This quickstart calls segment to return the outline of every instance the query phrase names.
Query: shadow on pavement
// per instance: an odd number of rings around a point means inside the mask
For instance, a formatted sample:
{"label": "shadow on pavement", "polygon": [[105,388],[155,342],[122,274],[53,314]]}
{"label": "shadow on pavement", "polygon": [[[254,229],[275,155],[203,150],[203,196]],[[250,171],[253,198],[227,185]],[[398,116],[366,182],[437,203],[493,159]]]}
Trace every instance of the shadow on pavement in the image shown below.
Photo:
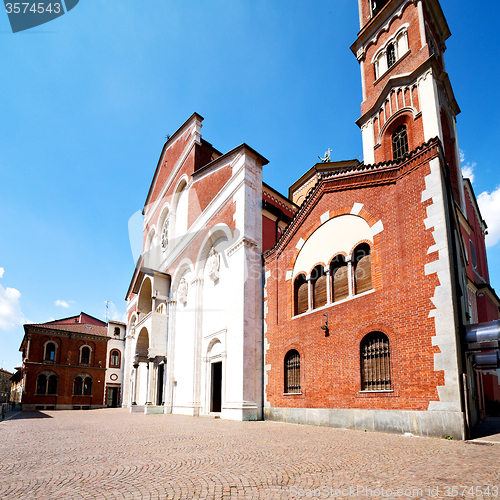
{"label": "shadow on pavement", "polygon": [[496,442],[500,443],[500,417],[486,417],[484,420],[480,421],[472,431],[471,439],[479,439],[487,441]]}
{"label": "shadow on pavement", "polygon": [[[11,420],[24,419],[47,418],[54,418],[51,416],[46,414],[41,411],[39,411],[23,412],[19,411],[19,412],[13,415],[10,419]],[[7,414],[8,418],[9,414]]]}

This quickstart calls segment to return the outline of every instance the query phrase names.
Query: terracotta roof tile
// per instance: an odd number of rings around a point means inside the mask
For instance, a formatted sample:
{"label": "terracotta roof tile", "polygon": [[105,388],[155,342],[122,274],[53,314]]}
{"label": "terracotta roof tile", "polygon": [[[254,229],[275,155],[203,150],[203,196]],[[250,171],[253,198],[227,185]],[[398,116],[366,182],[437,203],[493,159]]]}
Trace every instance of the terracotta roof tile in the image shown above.
{"label": "terracotta roof tile", "polygon": [[49,330],[55,330],[78,333],[107,337],[107,327],[103,327],[99,326],[84,324],[58,324],[46,323],[44,324],[32,324],[24,325],[28,328],[32,327],[43,328]]}

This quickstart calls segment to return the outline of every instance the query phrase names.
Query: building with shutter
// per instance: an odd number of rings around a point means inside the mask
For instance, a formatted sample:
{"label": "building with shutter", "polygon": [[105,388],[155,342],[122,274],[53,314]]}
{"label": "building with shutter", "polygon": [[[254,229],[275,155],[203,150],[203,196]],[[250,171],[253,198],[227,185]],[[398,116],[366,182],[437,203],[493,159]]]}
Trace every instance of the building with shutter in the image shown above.
{"label": "building with shutter", "polygon": [[498,320],[500,301],[489,283],[484,238],[486,229],[469,182],[462,177],[455,122],[459,110],[444,63],[445,42],[451,34],[438,0],[359,0],[360,31],[351,49],[361,65],[363,96],[358,124],[362,132],[364,160],[330,161],[329,154],[292,185],[287,199],[262,182],[262,169],[268,161],[244,143],[224,155],[201,137],[202,117],[195,113],[164,144],[145,203],[143,249],[126,295],[128,316],[123,405],[145,413],[217,414],[222,418],[242,420],[264,419],[348,428],[462,438],[483,414],[486,392],[496,398],[498,352],[491,343],[484,362],[473,352],[475,341],[465,342],[465,325]]}
{"label": "building with shutter", "polygon": [[274,247],[265,253],[264,332],[264,419],[348,428],[462,438],[484,413],[485,390],[493,397],[498,396],[498,351],[488,354],[490,372],[480,369],[480,359],[464,343],[464,325],[498,320],[500,303],[489,283],[484,238],[486,228],[468,180],[462,180],[455,116],[460,112],[444,64],[445,41],[451,35],[438,0],[359,0],[360,32],[351,49],[360,63],[363,93],[359,123],[363,139],[364,161],[319,163],[290,187],[290,200],[301,206]]}
{"label": "building with shutter", "polygon": [[20,349],[23,358],[21,383],[22,391],[21,402],[23,411],[44,410],[93,409],[120,405],[121,387],[123,365],[121,361],[124,351],[125,327],[124,323],[112,322],[107,323],[81,312],[79,315],[41,324],[24,324],[25,333]]}

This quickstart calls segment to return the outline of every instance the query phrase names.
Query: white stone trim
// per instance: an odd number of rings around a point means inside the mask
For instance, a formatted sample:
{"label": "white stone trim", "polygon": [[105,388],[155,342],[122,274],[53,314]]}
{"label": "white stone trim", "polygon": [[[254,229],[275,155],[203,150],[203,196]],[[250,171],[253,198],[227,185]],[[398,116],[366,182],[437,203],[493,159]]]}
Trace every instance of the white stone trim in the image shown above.
{"label": "white stone trim", "polygon": [[431,229],[435,244],[431,245],[428,251],[437,249],[438,259],[425,265],[424,269],[425,275],[437,274],[439,282],[434,291],[434,296],[430,298],[436,309],[430,311],[429,316],[434,318],[436,335],[432,339],[432,344],[439,347],[440,352],[434,354],[434,371],[444,371],[445,385],[437,387],[439,400],[429,402],[428,411],[438,411],[461,412],[460,386],[458,380],[458,368],[456,338],[456,329],[454,311],[448,241],[446,222],[446,208],[443,193],[443,183],[440,160],[436,158],[429,162],[431,173],[425,177],[426,189],[422,192],[421,203],[432,200],[432,204],[426,207],[427,217],[424,222],[426,229]]}
{"label": "white stone trim", "polygon": [[384,230],[383,224],[381,220],[380,220],[372,226],[371,227],[372,236],[374,237],[375,236]]}
{"label": "white stone trim", "polygon": [[299,251],[302,248],[305,242],[301,237],[296,246],[296,247]]}
{"label": "white stone trim", "polygon": [[360,212],[364,205],[356,202],[353,206],[350,212],[350,214],[355,215],[359,215]]}
{"label": "white stone trim", "polygon": [[322,224],[329,220],[330,216],[330,212],[328,211],[321,215],[320,219],[320,223]]}

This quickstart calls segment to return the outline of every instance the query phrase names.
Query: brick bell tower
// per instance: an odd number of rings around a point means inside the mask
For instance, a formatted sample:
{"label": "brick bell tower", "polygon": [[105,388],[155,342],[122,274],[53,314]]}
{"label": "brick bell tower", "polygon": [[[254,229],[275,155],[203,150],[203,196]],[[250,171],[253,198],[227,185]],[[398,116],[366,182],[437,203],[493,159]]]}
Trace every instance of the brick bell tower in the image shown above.
{"label": "brick bell tower", "polygon": [[455,200],[465,210],[465,203],[456,128],[456,116],[460,113],[445,66],[444,55],[446,48],[445,42],[451,34],[438,0],[358,0],[359,8],[360,32],[351,49],[359,61],[361,70],[363,99],[361,106],[361,117],[356,121],[362,132],[364,163],[369,164],[397,160],[432,138],[439,137],[443,146]]}

